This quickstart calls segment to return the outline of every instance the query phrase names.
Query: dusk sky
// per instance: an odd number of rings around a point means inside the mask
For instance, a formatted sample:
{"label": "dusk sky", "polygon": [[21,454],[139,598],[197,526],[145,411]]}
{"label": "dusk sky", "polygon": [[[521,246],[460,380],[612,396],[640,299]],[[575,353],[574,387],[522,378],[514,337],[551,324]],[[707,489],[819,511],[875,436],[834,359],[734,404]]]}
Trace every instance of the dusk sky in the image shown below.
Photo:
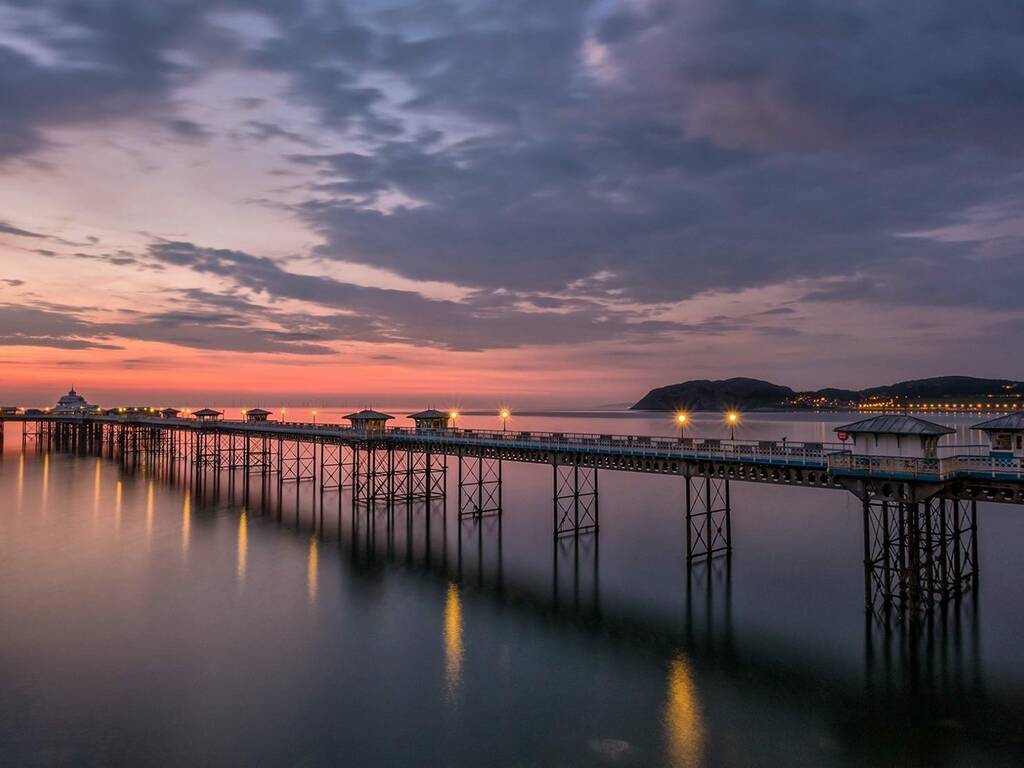
{"label": "dusk sky", "polygon": [[260,400],[493,405],[591,405],[634,401],[654,386],[690,379],[751,375],[796,387],[865,386],[947,373],[1024,379],[1024,4],[1019,0],[923,1],[861,0],[490,0],[224,0],[0,0],[0,402],[48,404],[72,383],[92,400]]}

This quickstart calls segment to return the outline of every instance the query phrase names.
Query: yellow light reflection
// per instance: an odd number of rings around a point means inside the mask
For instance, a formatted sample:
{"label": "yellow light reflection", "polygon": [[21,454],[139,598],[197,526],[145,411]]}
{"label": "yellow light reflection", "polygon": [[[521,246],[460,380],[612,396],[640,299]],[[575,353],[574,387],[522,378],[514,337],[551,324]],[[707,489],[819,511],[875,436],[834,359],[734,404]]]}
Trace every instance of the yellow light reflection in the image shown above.
{"label": "yellow light reflection", "polygon": [[41,509],[45,512],[47,505],[48,486],[49,476],[49,452],[44,455],[42,493],[42,504]]}
{"label": "yellow light reflection", "polygon": [[18,483],[17,486],[17,508],[20,513],[23,504],[24,490],[25,462],[24,452],[19,457]]}
{"label": "yellow light reflection", "polygon": [[185,495],[182,516],[182,549],[183,555],[187,556],[189,548],[190,542],[191,512],[191,500],[189,495]]}
{"label": "yellow light reflection", "polygon": [[98,521],[101,495],[101,459],[97,458],[95,463],[94,482],[94,498],[93,521],[94,524]]}
{"label": "yellow light reflection", "polygon": [[456,703],[462,682],[462,663],[464,655],[461,597],[456,583],[450,583],[447,590],[444,619],[445,669],[446,697],[449,703]]}
{"label": "yellow light reflection", "polygon": [[146,522],[146,528],[147,538],[151,538],[153,528],[154,506],[154,483],[151,479],[148,484],[147,493]]}
{"label": "yellow light reflection", "polygon": [[308,596],[310,604],[315,603],[318,591],[318,550],[316,537],[311,535],[309,541],[309,545],[307,561],[307,586]]}
{"label": "yellow light reflection", "polygon": [[695,685],[685,661],[678,657],[670,662],[667,682],[668,686],[668,694],[663,717],[667,752],[667,764],[676,768],[685,768],[702,765],[704,750],[704,729]]}
{"label": "yellow light reflection", "polygon": [[239,520],[237,536],[237,575],[240,587],[245,581],[247,562],[247,512],[243,507]]}
{"label": "yellow light reflection", "polygon": [[120,529],[122,509],[122,494],[123,488],[121,479],[116,482],[115,507],[115,529],[119,531]]}

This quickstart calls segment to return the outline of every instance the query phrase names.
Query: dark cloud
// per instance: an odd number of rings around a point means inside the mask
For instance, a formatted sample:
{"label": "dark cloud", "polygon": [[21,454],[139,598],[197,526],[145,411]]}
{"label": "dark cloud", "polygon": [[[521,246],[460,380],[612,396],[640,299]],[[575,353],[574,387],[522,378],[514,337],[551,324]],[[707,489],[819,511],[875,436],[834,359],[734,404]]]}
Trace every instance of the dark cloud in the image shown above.
{"label": "dark cloud", "polygon": [[[469,351],[520,346],[526,344],[558,344],[634,337],[653,341],[661,335],[694,328],[675,323],[646,319],[642,313],[580,300],[564,302],[555,310],[524,311],[519,305],[532,303],[529,296],[478,294],[460,302],[429,299],[415,292],[359,286],[326,277],[291,273],[269,259],[238,251],[204,248],[185,242],[160,242],[150,247],[149,256],[159,262],[225,278],[237,286],[276,300],[287,299],[311,303],[336,313],[278,319],[319,339],[425,344],[453,350]],[[237,309],[238,295],[192,294],[208,306]]]}
{"label": "dark cloud", "polygon": [[202,142],[208,140],[212,134],[207,128],[194,121],[179,118],[166,121],[165,125],[174,137],[182,141],[191,142]]}
{"label": "dark cloud", "polygon": [[19,287],[25,284],[23,280],[15,279],[0,279],[0,281],[6,284],[11,287]]}
{"label": "dark cloud", "polygon": [[103,336],[87,323],[70,314],[8,304],[0,304],[0,345],[49,347],[67,349],[119,349],[117,345],[102,341]]}
{"label": "dark cloud", "polygon": [[317,147],[317,142],[296,132],[288,130],[276,124],[257,120],[246,120],[236,135],[240,137],[262,142],[272,139],[282,139],[308,147]]}
{"label": "dark cloud", "polygon": [[[979,0],[974,3],[837,3],[826,0],[664,0],[599,3],[549,0],[400,2],[389,5],[286,2],[282,0],[47,2],[8,2],[0,10],[11,31],[48,55],[0,43],[0,160],[37,150],[51,127],[98,124],[123,117],[152,119],[182,139],[203,140],[210,130],[178,113],[182,87],[225,68],[283,83],[287,100],[317,116],[323,136],[308,137],[262,112],[274,99],[231,95],[225,104],[241,111],[236,135],[257,143],[278,138],[309,149],[285,158],[296,172],[316,175],[295,212],[322,236],[321,259],[361,263],[417,280],[444,280],[473,290],[464,302],[431,301],[414,292],[373,289],[286,271],[270,259],[183,243],[158,243],[144,261],[211,274],[266,301],[302,300],[324,309],[317,317],[272,316],[281,329],[245,337],[243,324],[259,317],[240,294],[184,297],[188,311],[150,318],[143,332],[154,338],[233,348],[259,343],[314,355],[345,339],[414,342],[458,350],[623,338],[656,339],[672,333],[796,332],[789,307],[769,311],[758,319],[721,317],[690,325],[656,321],[656,307],[700,294],[814,279],[805,302],[896,302],[1009,310],[1019,307],[1021,237],[1008,235],[994,258],[977,239],[905,236],[954,226],[971,207],[1024,199],[1024,178],[1017,172],[1024,142],[1024,6],[1014,0]],[[247,39],[245,24],[218,11],[245,11],[269,24],[272,34]],[[97,258],[128,265],[138,256],[114,252]],[[322,151],[342,136],[348,152]]]}
{"label": "dark cloud", "polygon": [[22,237],[35,238],[43,238],[45,235],[23,229],[12,225],[4,221],[0,221],[0,234],[8,234]]}

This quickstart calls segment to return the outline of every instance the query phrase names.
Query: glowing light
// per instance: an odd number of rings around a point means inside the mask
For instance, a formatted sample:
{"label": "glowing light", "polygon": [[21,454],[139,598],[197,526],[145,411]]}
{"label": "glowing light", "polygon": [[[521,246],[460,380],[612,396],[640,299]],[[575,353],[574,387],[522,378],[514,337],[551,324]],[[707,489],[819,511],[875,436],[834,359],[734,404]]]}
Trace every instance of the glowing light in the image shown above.
{"label": "glowing light", "polygon": [[23,452],[19,457],[18,481],[17,488],[17,508],[20,513],[23,504],[24,490],[25,462],[25,456]]}
{"label": "glowing light", "polygon": [[122,500],[123,488],[122,481],[118,480],[116,484],[115,503],[115,530],[119,531],[120,529],[122,512]]}
{"label": "glowing light", "polygon": [[730,412],[727,414],[727,418],[730,423],[736,423],[738,420],[738,414],[734,412]]}
{"label": "glowing light", "polygon": [[445,669],[446,695],[448,702],[453,704],[457,701],[462,679],[462,664],[464,652],[462,632],[461,598],[456,584],[449,583],[446,596],[444,620]]}
{"label": "glowing light", "polygon": [[49,476],[49,453],[44,454],[42,494],[42,508],[45,512],[47,508],[47,503]]}
{"label": "glowing light", "polygon": [[453,410],[449,412],[449,418],[453,420],[458,418],[459,416],[459,412],[455,410]]}
{"label": "glowing light", "polygon": [[688,415],[684,413],[680,413],[676,415],[676,422],[681,425],[685,425],[688,421]]}
{"label": "glowing light", "polygon": [[506,420],[511,416],[510,411],[506,409],[504,409],[500,411],[499,415],[501,419]]}
{"label": "glowing light", "polygon": [[147,538],[151,538],[153,529],[154,507],[154,483],[152,479],[148,482],[147,493],[146,522],[146,528]]}
{"label": "glowing light", "polygon": [[190,543],[191,511],[191,500],[189,495],[185,495],[182,513],[182,555],[187,557]]}
{"label": "glowing light", "polygon": [[246,574],[247,562],[247,513],[244,507],[240,514],[237,536],[237,575],[238,581],[240,588],[244,583]]}
{"label": "glowing light", "polygon": [[308,598],[311,605],[316,601],[318,590],[318,553],[317,540],[315,536],[311,535],[309,539],[309,546],[307,562],[307,588]]}
{"label": "glowing light", "polygon": [[667,682],[668,690],[663,719],[667,757],[667,764],[676,768],[686,768],[702,765],[704,761],[704,728],[695,684],[684,660],[678,657],[670,662]]}
{"label": "glowing light", "polygon": [[94,526],[98,519],[101,495],[101,460],[98,456],[95,463],[94,484],[94,499],[93,522]]}

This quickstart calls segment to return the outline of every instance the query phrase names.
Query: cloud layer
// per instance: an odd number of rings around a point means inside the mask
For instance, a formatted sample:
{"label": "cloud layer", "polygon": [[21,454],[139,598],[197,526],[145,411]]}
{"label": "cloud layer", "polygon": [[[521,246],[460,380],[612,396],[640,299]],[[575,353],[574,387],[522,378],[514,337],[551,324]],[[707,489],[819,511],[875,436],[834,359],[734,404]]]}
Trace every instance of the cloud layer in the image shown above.
{"label": "cloud layer", "polygon": [[[159,0],[0,0],[0,162],[8,179],[58,173],[52,157],[75,150],[69,131],[133,149],[121,182],[145,195],[148,167],[246,167],[268,186],[231,204],[286,216],[309,235],[290,249],[245,247],[228,221],[211,237],[197,237],[188,218],[170,219],[159,234],[126,220],[124,242],[92,242],[68,232],[88,232],[88,214],[68,207],[49,220],[0,209],[0,243],[57,264],[99,264],[131,276],[164,275],[164,291],[153,307],[103,315],[20,275],[8,277],[0,317],[0,344],[78,349],[120,347],[127,339],[197,349],[329,357],[350,344],[406,345],[458,352],[612,343],[665,348],[717,335],[808,339],[795,349],[811,355],[815,342],[806,315],[859,318],[876,306],[972,312],[973,329],[1020,323],[1024,238],[1024,7],[1013,0],[981,0],[969,4],[807,0],[412,1]],[[788,304],[736,299],[760,291]]]}

